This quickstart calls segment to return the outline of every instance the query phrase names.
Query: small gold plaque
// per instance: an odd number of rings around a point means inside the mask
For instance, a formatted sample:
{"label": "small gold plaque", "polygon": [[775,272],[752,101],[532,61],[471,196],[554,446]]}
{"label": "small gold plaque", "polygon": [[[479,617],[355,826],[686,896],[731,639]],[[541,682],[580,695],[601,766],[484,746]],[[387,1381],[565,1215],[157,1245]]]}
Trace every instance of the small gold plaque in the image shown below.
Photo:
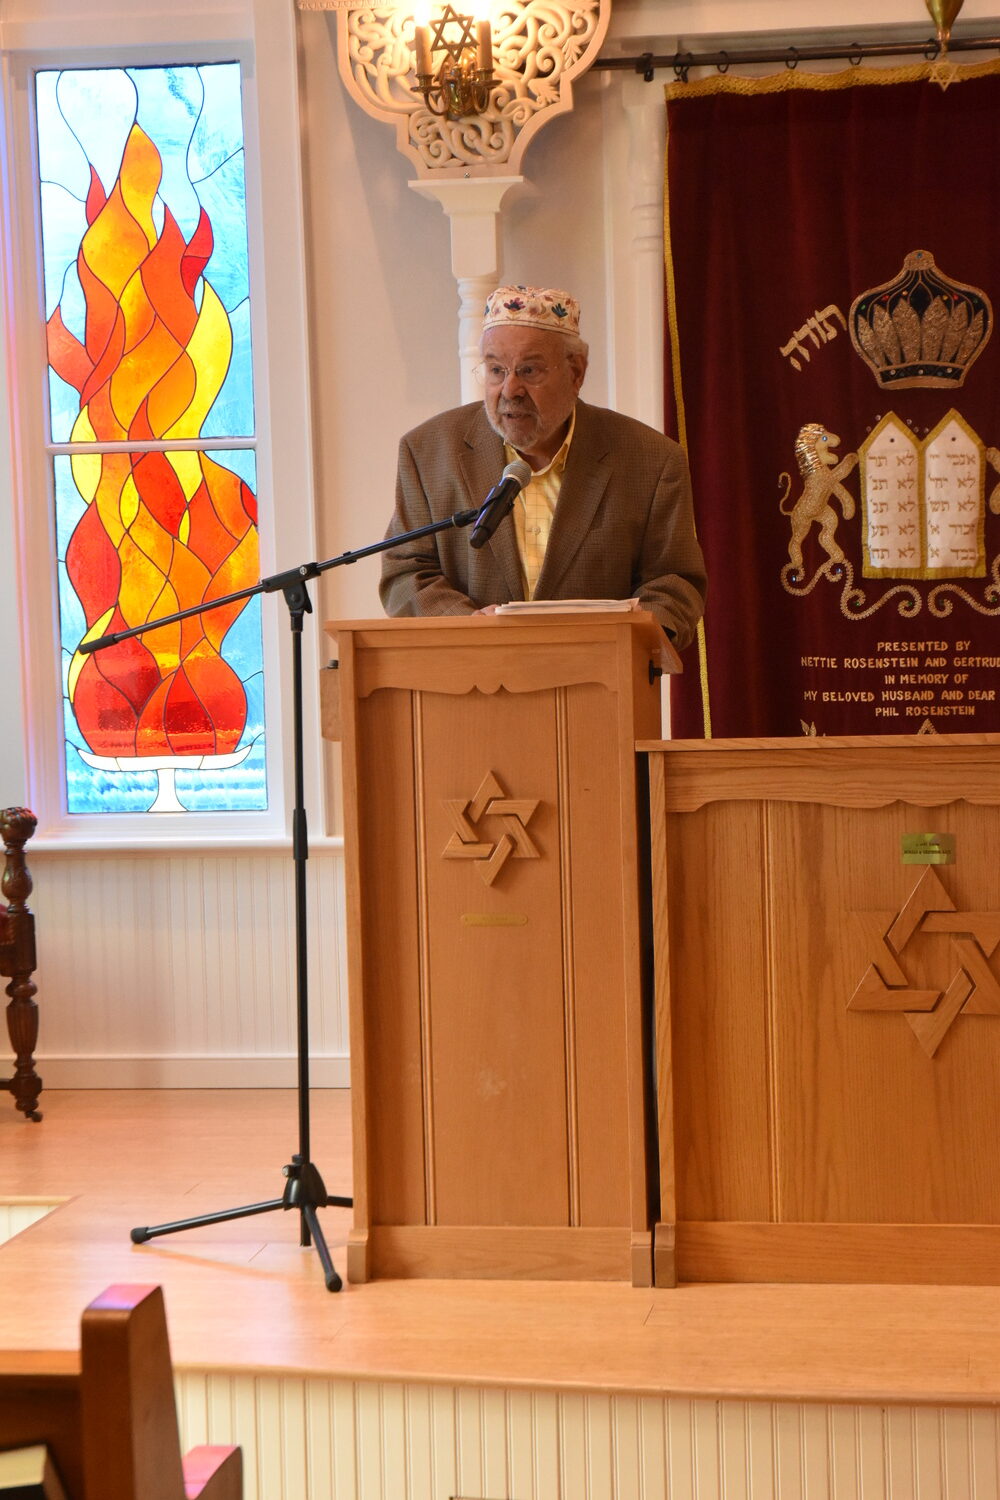
{"label": "small gold plaque", "polygon": [[901,835],[901,860],[904,865],[939,865],[955,863],[956,838],[954,834],[946,833],[916,833]]}
{"label": "small gold plaque", "polygon": [[492,927],[501,926],[526,926],[528,921],[527,915],[513,914],[465,913],[461,917],[462,924],[468,926]]}

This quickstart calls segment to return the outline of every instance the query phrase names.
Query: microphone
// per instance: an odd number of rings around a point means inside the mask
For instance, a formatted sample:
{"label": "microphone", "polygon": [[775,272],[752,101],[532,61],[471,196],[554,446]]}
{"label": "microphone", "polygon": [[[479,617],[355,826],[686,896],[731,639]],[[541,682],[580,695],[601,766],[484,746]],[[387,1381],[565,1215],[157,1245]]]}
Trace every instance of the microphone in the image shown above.
{"label": "microphone", "polygon": [[470,546],[478,550],[492,537],[500,522],[510,511],[518,494],[530,481],[532,472],[528,464],[519,458],[506,466],[501,478],[488,495],[479,512],[470,537]]}

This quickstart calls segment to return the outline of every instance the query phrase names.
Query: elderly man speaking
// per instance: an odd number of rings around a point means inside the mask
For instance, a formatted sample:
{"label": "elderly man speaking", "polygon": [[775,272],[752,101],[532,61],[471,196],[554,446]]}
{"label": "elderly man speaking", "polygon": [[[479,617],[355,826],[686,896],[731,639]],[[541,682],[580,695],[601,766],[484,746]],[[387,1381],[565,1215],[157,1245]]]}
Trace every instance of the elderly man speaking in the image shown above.
{"label": "elderly man speaking", "polygon": [[558,290],[505,285],[488,298],[481,342],[484,400],[440,414],[403,436],[399,450],[395,512],[387,535],[410,531],[482,503],[509,463],[523,459],[530,471],[511,511],[482,546],[473,547],[464,531],[450,528],[384,553],[380,595],[387,613],[396,616],[457,615],[523,599],[636,599],[653,613],[678,649],[688,645],[703,611],[706,571],[694,528],[689,475],[684,454],[676,442],[636,420],[579,400],[589,353],[579,334],[579,307],[574,298]]}

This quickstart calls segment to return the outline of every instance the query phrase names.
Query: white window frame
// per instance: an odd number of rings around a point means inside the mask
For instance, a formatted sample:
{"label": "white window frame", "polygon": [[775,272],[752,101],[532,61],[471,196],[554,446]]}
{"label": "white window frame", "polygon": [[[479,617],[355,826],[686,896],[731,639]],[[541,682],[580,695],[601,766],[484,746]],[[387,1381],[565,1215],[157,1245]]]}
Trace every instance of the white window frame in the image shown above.
{"label": "white window frame", "polygon": [[[315,557],[306,285],[294,11],[292,0],[246,0],[240,5],[159,10],[153,0],[133,0],[126,12],[111,7],[93,18],[73,0],[21,0],[24,20],[5,14],[0,31],[2,230],[0,252],[10,428],[6,466],[0,437],[0,511],[8,481],[13,522],[12,566],[0,578],[5,658],[18,668],[22,721],[26,800],[40,821],[31,847],[167,849],[286,846],[292,800],[291,637],[288,608],[280,591],[262,598],[268,791],[266,812],[75,814],[66,813],[54,515],[45,400],[47,362],[42,314],[40,234],[33,121],[35,73],[41,69],[240,61],[243,85],[261,577],[283,572]],[[319,756],[319,693],[303,692],[306,757],[306,802],[313,820],[325,827]],[[302,634],[303,681],[317,683],[320,632],[314,601]]]}

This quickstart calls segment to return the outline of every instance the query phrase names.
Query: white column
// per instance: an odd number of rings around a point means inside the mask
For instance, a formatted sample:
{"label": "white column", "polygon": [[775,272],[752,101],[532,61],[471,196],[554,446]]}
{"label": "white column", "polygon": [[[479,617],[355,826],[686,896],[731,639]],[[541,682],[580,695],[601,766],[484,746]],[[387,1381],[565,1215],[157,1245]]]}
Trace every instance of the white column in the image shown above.
{"label": "white column", "polygon": [[479,341],[485,300],[499,281],[499,218],[502,205],[526,185],[523,176],[433,181],[419,180],[409,182],[412,189],[438,202],[450,219],[452,271],[456,279],[459,294],[458,347],[463,402],[476,400],[480,394],[474,373],[479,357]]}
{"label": "white column", "polygon": [[663,426],[663,388],[662,335],[664,312],[664,199],[665,106],[662,89],[635,76],[627,80],[623,91],[629,143],[629,180],[632,188],[631,219],[635,277],[633,285],[633,316],[638,327],[649,329],[649,336],[636,342],[636,378],[644,409],[642,419],[659,428]]}
{"label": "white column", "polygon": [[604,103],[609,114],[605,168],[608,237],[609,404],[662,431],[663,423],[663,372],[662,368],[664,304],[663,193],[665,110],[662,85],[646,83],[637,76],[624,78],[616,89],[606,89]]}

